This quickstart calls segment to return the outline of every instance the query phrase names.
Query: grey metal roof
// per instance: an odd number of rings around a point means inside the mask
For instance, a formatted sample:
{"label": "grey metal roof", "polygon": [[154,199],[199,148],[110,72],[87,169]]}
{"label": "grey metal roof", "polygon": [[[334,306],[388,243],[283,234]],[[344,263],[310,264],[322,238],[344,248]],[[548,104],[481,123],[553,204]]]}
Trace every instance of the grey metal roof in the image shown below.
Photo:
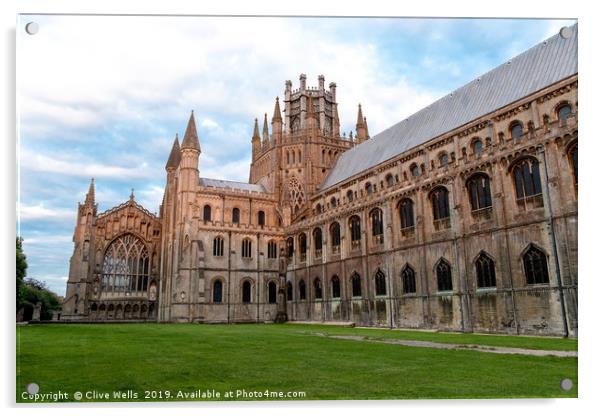
{"label": "grey metal roof", "polygon": [[323,183],[320,188],[325,189],[392,158],[406,151],[518,100],[577,73],[577,45],[578,41],[577,24],[571,26],[572,36],[565,39],[558,34],[533,47],[442,98],[404,120],[383,131],[367,141],[343,153]]}
{"label": "grey metal roof", "polygon": [[255,192],[265,193],[266,191],[262,185],[258,184],[252,184],[241,182],[224,180],[205,178],[199,178],[199,182],[201,186],[210,187],[223,188],[242,191]]}

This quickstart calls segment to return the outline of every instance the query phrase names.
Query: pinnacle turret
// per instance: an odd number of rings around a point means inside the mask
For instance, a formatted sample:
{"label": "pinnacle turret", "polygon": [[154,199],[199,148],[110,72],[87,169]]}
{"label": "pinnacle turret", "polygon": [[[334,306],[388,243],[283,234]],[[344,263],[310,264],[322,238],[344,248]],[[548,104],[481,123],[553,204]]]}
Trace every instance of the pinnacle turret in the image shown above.
{"label": "pinnacle turret", "polygon": [[90,183],[88,192],[86,195],[85,204],[94,205],[95,201],[95,193],[94,178],[91,178],[91,182]]}
{"label": "pinnacle turret", "polygon": [[188,124],[186,129],[181,148],[184,149],[192,149],[200,151],[201,150],[195,122],[194,115],[194,109],[191,113]]}
{"label": "pinnacle turret", "polygon": [[269,139],[269,134],[267,118],[267,113],[264,113],[264,120],[262,136],[262,142],[264,145],[268,143]]}
{"label": "pinnacle turret", "polygon": [[275,107],[274,108],[274,112],[272,120],[272,124],[275,121],[282,121],[281,112],[279,103],[279,99],[280,98],[276,97]]}
{"label": "pinnacle turret", "polygon": [[176,169],[178,166],[180,162],[181,158],[181,152],[179,142],[178,135],[176,134],[168,160],[166,164],[166,170],[170,169],[171,168]]}

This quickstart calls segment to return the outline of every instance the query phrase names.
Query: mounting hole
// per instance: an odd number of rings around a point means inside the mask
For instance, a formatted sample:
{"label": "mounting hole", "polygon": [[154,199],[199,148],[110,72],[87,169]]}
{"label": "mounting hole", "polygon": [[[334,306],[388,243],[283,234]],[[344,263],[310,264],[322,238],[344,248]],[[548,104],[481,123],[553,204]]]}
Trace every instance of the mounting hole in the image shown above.
{"label": "mounting hole", "polygon": [[39,30],[39,25],[35,22],[30,22],[26,24],[25,29],[26,32],[31,35],[35,35]]}
{"label": "mounting hole", "polygon": [[573,383],[571,379],[566,378],[566,379],[561,380],[560,386],[563,390],[568,391],[572,389],[573,385]]}
{"label": "mounting hole", "polygon": [[39,391],[39,385],[36,383],[30,383],[26,386],[26,390],[28,394],[34,395],[38,393]]}
{"label": "mounting hole", "polygon": [[560,35],[563,39],[567,39],[571,37],[572,35],[572,29],[569,27],[565,27],[567,26],[560,28]]}

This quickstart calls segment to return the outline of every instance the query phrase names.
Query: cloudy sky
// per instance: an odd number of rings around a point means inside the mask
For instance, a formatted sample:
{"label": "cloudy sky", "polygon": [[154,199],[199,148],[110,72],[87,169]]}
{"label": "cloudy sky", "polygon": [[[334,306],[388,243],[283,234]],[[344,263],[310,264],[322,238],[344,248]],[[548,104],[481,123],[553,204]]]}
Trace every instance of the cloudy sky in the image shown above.
{"label": "cloudy sky", "polygon": [[[17,90],[20,180],[17,230],[23,238],[29,265],[28,276],[46,281],[51,289],[63,295],[73,244],[71,240],[78,202],[84,200],[91,176],[95,178],[97,203],[101,212],[125,201],[134,187],[137,201],[153,212],[158,212],[165,180],[164,166],[175,134],[183,135],[190,112],[194,108],[202,149],[200,171],[202,176],[247,181],[253,119],[272,114],[275,96],[283,96],[285,79],[293,80],[293,88],[298,88],[299,73],[307,73],[309,86],[317,86],[317,75],[324,74],[327,83],[336,81],[342,129],[348,132],[354,128],[357,106],[361,102],[372,135],[405,118],[436,99],[552,35],[573,21],[547,20],[509,20],[266,18],[56,16],[22,16],[17,29]],[[24,27],[30,20],[40,24],[37,35],[26,35]]]}

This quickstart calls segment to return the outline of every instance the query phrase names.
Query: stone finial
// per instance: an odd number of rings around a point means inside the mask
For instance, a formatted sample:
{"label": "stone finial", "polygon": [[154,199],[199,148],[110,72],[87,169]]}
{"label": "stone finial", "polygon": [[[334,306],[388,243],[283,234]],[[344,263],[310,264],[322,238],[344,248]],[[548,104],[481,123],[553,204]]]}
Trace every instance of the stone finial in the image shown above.
{"label": "stone finial", "polygon": [[181,152],[179,142],[178,135],[176,132],[176,134],[168,160],[166,164],[166,170],[171,169],[169,168],[174,168],[174,169],[178,167],[181,159]]}
{"label": "stone finial", "polygon": [[281,114],[281,112],[279,104],[279,99],[277,96],[276,98],[273,117],[272,119],[272,122],[277,121],[282,121]]}
{"label": "stone finial", "polygon": [[200,151],[201,150],[194,117],[194,110],[192,110],[181,146],[182,149],[192,149]]}
{"label": "stone finial", "polygon": [[89,205],[94,205],[95,201],[95,191],[94,178],[91,178],[91,182],[90,183],[88,192],[86,196],[85,203]]}

